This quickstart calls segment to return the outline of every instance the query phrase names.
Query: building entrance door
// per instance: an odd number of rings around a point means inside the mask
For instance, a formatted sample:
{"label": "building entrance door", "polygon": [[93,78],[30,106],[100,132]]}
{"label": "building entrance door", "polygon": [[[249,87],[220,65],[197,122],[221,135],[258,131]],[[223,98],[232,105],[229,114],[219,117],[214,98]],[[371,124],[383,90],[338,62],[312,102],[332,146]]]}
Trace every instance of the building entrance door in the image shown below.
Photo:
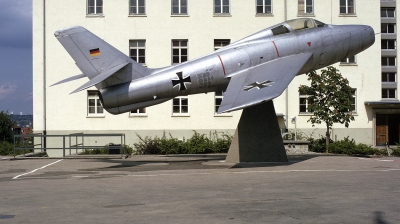
{"label": "building entrance door", "polygon": [[400,143],[400,114],[377,114],[376,117],[376,144],[377,146],[386,144],[386,142],[389,142],[389,145],[395,145],[396,143]]}

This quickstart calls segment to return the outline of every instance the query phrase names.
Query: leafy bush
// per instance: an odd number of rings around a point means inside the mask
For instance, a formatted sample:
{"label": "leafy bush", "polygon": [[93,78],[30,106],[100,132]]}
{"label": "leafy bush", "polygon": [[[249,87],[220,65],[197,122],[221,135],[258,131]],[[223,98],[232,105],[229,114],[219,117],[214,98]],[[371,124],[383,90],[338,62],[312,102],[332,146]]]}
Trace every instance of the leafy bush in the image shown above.
{"label": "leafy bush", "polygon": [[223,133],[221,138],[217,132],[210,133],[208,137],[204,134],[201,134],[195,131],[192,137],[186,140],[187,139],[180,140],[169,134],[168,138],[164,132],[163,136],[160,138],[156,136],[152,138],[147,136],[144,138],[139,135],[138,134],[139,142],[134,144],[135,150],[136,148],[138,154],[194,154],[217,153],[223,153],[227,152],[230,146],[232,140],[232,136]]}
{"label": "leafy bush", "polygon": [[400,157],[400,144],[396,143],[397,144],[397,148],[392,148],[391,147],[392,151],[391,155],[394,156]]}
{"label": "leafy bush", "polygon": [[1,141],[0,144],[0,155],[13,155],[14,151],[13,148],[13,144],[10,143],[6,141]]}
{"label": "leafy bush", "polygon": [[[7,156],[15,155],[14,154],[14,148],[13,144],[6,141],[2,141],[1,143],[0,141],[0,155]],[[26,142],[21,142],[16,144],[16,148],[26,148],[25,150],[23,149],[16,150],[15,153],[16,155],[20,155],[29,153],[33,152],[33,150],[28,148],[30,148],[34,147]]]}
{"label": "leafy bush", "polygon": [[[377,149],[372,147],[372,146],[361,143],[356,144],[354,139],[349,140],[349,137],[345,137],[343,140],[335,141],[330,140],[330,143],[328,147],[328,153],[338,154],[359,155],[387,155],[386,150]],[[308,139],[309,143],[309,151],[323,153],[326,151],[326,138],[322,136],[318,139],[310,138]],[[398,151],[400,156],[400,145]],[[395,153],[392,154],[395,155]]]}
{"label": "leafy bush", "polygon": [[[81,154],[86,155],[90,155],[105,154],[109,154],[109,145],[107,145],[102,148],[89,149],[85,149]],[[128,145],[125,145],[123,146],[125,150],[125,154],[130,155],[133,153],[133,149],[132,147]],[[122,153],[121,151],[120,153]]]}
{"label": "leafy bush", "polygon": [[354,139],[349,140],[349,137],[345,137],[344,140],[342,140],[336,141],[328,145],[328,151],[329,153],[340,154],[349,154],[351,155],[354,150],[355,150],[356,146]]}
{"label": "leafy bush", "polygon": [[[326,152],[326,137],[322,136],[318,139],[315,139],[311,137],[308,139],[306,139],[310,142],[309,145],[309,151],[314,152],[321,153]],[[334,142],[330,139],[329,143],[331,144]]]}
{"label": "leafy bush", "polygon": [[357,144],[352,154],[367,155],[387,155],[387,151],[384,149],[380,150],[382,149],[373,148],[372,146],[361,143]]}

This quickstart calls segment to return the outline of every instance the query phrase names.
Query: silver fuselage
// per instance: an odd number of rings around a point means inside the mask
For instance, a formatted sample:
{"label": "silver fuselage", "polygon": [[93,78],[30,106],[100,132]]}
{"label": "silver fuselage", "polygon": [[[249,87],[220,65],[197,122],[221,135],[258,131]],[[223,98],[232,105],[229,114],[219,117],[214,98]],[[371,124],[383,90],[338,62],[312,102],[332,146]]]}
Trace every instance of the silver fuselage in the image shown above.
{"label": "silver fuselage", "polygon": [[345,58],[353,56],[371,46],[375,40],[374,30],[369,26],[361,25],[327,25],[310,29],[294,30],[285,23],[280,23],[290,29],[289,33],[274,35],[271,29],[278,26],[279,24],[261,31],[205,56],[168,67],[154,70],[152,74],[126,83],[110,86],[106,86],[100,89],[103,106],[110,113],[117,114],[161,103],[178,96],[219,91],[224,91],[227,87],[231,77],[242,71],[266,62],[291,55],[303,53],[313,53],[310,58],[297,74],[298,75],[322,68],[340,61]]}

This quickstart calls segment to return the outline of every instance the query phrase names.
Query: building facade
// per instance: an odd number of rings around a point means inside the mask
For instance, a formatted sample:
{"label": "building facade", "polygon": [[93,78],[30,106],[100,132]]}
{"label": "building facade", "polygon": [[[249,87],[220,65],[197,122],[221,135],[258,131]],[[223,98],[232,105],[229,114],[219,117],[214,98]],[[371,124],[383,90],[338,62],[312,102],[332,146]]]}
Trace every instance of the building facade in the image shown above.
{"label": "building facade", "polygon": [[[71,26],[82,26],[89,30],[138,62],[150,68],[163,67],[193,59],[211,52],[275,24],[300,17],[310,17],[328,24],[363,24],[372,26],[377,34],[375,44],[365,51],[351,58],[347,58],[335,65],[348,80],[354,91],[353,103],[355,119],[348,128],[338,124],[333,126],[332,137],[337,140],[349,136],[359,142],[373,145],[400,142],[400,108],[398,99],[396,30],[397,18],[395,1],[358,0],[336,0],[326,1],[304,0],[165,0],[152,1],[147,0],[71,0],[68,5],[58,1],[33,0],[33,63],[34,131],[50,134],[67,134],[79,132],[90,133],[125,133],[129,145],[138,140],[137,135],[152,136],[169,133],[178,138],[190,137],[194,130],[204,134],[215,131],[233,134],[241,114],[239,111],[219,115],[215,113],[223,97],[223,92],[192,95],[173,99],[162,104],[119,115],[108,114],[102,107],[97,90],[93,88],[70,95],[68,94],[86,81],[78,80],[53,87],[49,86],[63,79],[81,73],[69,55],[54,36],[54,31]],[[307,110],[306,96],[298,92],[298,87],[309,82],[304,74],[295,78],[282,95],[274,100],[275,108],[282,130],[297,131],[299,136],[317,136],[325,132],[325,124],[313,126],[307,121],[311,115]],[[95,144],[104,144],[105,140]]]}

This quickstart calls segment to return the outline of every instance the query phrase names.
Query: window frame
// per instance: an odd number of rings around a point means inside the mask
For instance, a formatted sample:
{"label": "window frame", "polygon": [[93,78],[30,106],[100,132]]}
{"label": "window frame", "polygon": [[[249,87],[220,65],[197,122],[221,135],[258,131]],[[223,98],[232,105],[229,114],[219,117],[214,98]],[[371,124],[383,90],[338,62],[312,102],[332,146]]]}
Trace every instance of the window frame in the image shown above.
{"label": "window frame", "polygon": [[[381,18],[396,18],[396,11],[394,7],[382,7],[381,10]],[[393,9],[393,16],[388,16],[388,9]],[[385,11],[386,16],[382,16],[383,12],[384,9]]]}
{"label": "window frame", "polygon": [[[105,116],[104,109],[101,102],[100,97],[100,92],[97,90],[88,90],[87,93],[87,117],[103,117]],[[94,106],[91,106],[90,100],[94,100]],[[91,113],[90,110],[91,107],[94,107],[94,113]],[[98,110],[101,106],[101,112],[98,112]],[[98,105],[99,104],[101,105]]]}
{"label": "window frame", "polygon": [[[129,0],[129,15],[136,16],[141,16],[146,15],[146,0],[143,0],[144,5],[142,6],[139,5],[140,1],[141,0]],[[131,9],[133,8],[136,8],[136,13],[133,13]],[[139,8],[143,8],[144,12],[142,13],[141,14]],[[133,7],[132,2],[136,2],[136,6],[134,6]]]}
{"label": "window frame", "polygon": [[[190,116],[190,111],[189,97],[187,96],[179,96],[177,97],[176,97],[171,100],[172,102],[172,116]],[[188,111],[184,112],[182,106],[186,106]],[[179,107],[179,111],[177,112],[175,112],[175,108],[173,107]],[[186,100],[187,105],[183,105],[182,102],[184,100]],[[175,101],[176,103],[178,99],[179,103],[180,104],[175,104]]]}
{"label": "window frame", "polygon": [[[146,40],[144,39],[132,39],[134,40],[129,40],[129,56],[130,58],[138,63],[143,65],[146,66]],[[131,50],[136,50],[136,55],[134,56],[132,56],[132,54]],[[140,54],[140,50],[143,50],[144,54],[144,56],[141,56]],[[140,58],[144,58],[144,62],[140,62]],[[135,43],[136,41],[136,46],[131,45],[134,43]],[[143,43],[143,46],[140,46],[139,43]],[[133,59],[136,58],[137,60]],[[137,61],[138,59],[139,61],[139,62]]]}
{"label": "window frame", "polygon": [[[314,113],[312,111],[308,111],[308,106],[312,104],[308,102],[308,97],[310,96],[301,92],[299,92],[299,114],[310,114]],[[301,103],[301,99],[305,99],[305,104],[303,104]],[[304,107],[305,105],[305,111],[302,111],[302,106]]]}
{"label": "window frame", "polygon": [[[230,15],[231,13],[231,8],[230,10],[231,5],[230,0],[214,0],[213,3],[213,9],[214,15]],[[224,12],[224,1],[228,1],[228,12]],[[220,12],[217,12],[217,8],[216,1],[218,1],[219,2]]]}
{"label": "window frame", "polygon": [[[256,15],[272,15],[273,13],[273,0],[270,0],[270,5],[268,5],[266,4],[266,0],[262,0],[262,5],[259,5],[258,0],[255,1],[256,11]],[[270,7],[270,12],[265,12],[265,8],[268,7]],[[260,7],[262,7],[262,12],[258,12],[258,7],[262,6]]]}
{"label": "window frame", "polygon": [[147,108],[145,106],[144,108],[140,108],[129,112],[129,117],[146,117],[148,116],[147,112]]}
{"label": "window frame", "polygon": [[[103,0],[87,0],[87,15],[93,15],[91,16],[99,15],[103,15],[104,13],[103,14],[104,9],[104,5]],[[97,13],[98,8],[101,8],[101,12],[99,13]],[[91,6],[90,2],[93,1],[94,5],[92,6]],[[93,8],[94,12],[95,13],[91,13],[91,8]],[[101,3],[101,6],[98,6],[98,3]]]}
{"label": "window frame", "polygon": [[[381,95],[382,99],[397,99],[397,89],[395,88],[382,88],[382,92]],[[394,91],[394,97],[390,97],[390,92],[388,91]],[[387,97],[384,97],[384,91],[386,91]]]}
{"label": "window frame", "polygon": [[[188,0],[175,0],[178,1],[178,11],[179,11],[178,13],[174,13],[174,0],[171,0],[171,15],[188,15]],[[182,1],[186,1],[186,13],[182,13],[182,7],[183,9],[181,2]]]}
{"label": "window frame", "polygon": [[[219,108],[222,102],[224,95],[224,91],[218,91],[214,92],[214,113],[217,114]],[[217,100],[220,100],[219,104],[218,102],[217,104]]]}
{"label": "window frame", "polygon": [[[396,66],[397,64],[397,58],[394,56],[384,56],[386,57],[381,57],[381,66]],[[394,65],[389,64],[391,63],[390,58],[394,58]],[[386,61],[386,64],[382,63],[385,61]]]}
{"label": "window frame", "polygon": [[340,65],[357,65],[357,59],[356,55],[353,56],[345,58],[340,61]]}
{"label": "window frame", "polygon": [[216,51],[220,49],[229,45],[231,41],[230,39],[214,39],[214,51]]}
{"label": "window frame", "polygon": [[[396,43],[397,45],[397,43],[396,39],[381,39],[381,50],[396,50],[397,48]],[[389,44],[390,46],[389,42],[390,42],[393,41],[393,47],[395,48],[388,48],[390,47]],[[384,47],[385,45],[385,49]]]}
{"label": "window frame", "polygon": [[351,104],[353,108],[353,104],[354,106],[354,110],[350,111],[353,113],[357,113],[357,89],[353,88],[352,91],[352,100],[354,99],[354,105],[352,101]]}
{"label": "window frame", "polygon": [[[171,42],[171,59],[172,65],[175,64],[179,64],[185,62],[189,60],[188,54],[189,52],[188,47],[188,40],[186,39],[173,39]],[[179,61],[180,62],[174,62],[174,57],[178,57]],[[174,50],[178,50],[179,52],[179,54],[177,55],[174,54]],[[179,42],[179,46],[174,46],[174,42]],[[184,55],[182,54],[182,50],[186,50],[186,55]],[[182,45],[183,42],[186,42],[186,46]],[[186,57],[186,59],[185,61],[183,57]]]}
{"label": "window frame", "polygon": [[[395,34],[396,32],[396,24],[394,23],[381,23],[381,33],[384,34]],[[388,32],[390,31],[389,27],[392,26],[393,26],[393,32]],[[386,32],[384,32],[383,27],[386,26]]]}
{"label": "window frame", "polygon": [[[339,3],[339,14],[342,15],[355,15],[356,13],[356,0],[340,0]],[[349,1],[353,1],[353,6],[349,6]],[[352,8],[353,10],[353,12],[349,12],[350,10],[348,9]],[[345,5],[342,5],[342,1],[345,1]],[[345,8],[345,12],[342,12],[342,8]]]}
{"label": "window frame", "polygon": [[[393,84],[397,83],[397,73],[395,72],[382,72],[381,77],[381,82],[387,84]],[[393,75],[394,81],[390,81],[391,79],[390,75]],[[385,80],[384,78],[385,76]]]}
{"label": "window frame", "polygon": [[[298,15],[314,15],[314,0],[311,0],[311,6],[312,12],[307,12],[307,7],[310,7],[307,4],[307,0],[302,0],[298,0]],[[301,7],[301,1],[303,2],[302,5],[303,4]],[[299,10],[301,9],[302,6],[303,8],[303,10]]]}

